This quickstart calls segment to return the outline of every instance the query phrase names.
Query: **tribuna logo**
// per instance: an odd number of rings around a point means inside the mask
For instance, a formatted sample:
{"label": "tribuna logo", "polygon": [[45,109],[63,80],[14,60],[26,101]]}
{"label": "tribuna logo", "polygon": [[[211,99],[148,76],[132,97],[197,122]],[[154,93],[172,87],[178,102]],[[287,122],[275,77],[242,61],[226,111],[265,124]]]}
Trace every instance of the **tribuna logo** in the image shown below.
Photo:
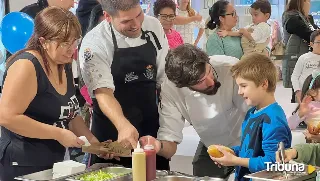
{"label": "tribuna logo", "polygon": [[291,173],[305,173],[310,174],[315,171],[315,167],[310,165],[306,165],[299,163],[281,163],[277,162],[275,163],[269,162],[264,163],[267,164],[267,171],[278,172],[283,172],[285,171]]}

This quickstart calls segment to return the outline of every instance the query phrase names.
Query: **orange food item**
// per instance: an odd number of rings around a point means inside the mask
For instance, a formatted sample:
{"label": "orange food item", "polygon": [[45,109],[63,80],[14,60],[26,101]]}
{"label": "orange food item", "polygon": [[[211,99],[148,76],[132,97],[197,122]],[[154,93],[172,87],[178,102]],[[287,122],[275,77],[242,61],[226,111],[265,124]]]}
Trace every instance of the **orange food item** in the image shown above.
{"label": "orange food item", "polygon": [[307,123],[307,128],[309,133],[315,135],[316,135],[320,134],[320,122],[318,121],[310,121],[308,122]]}
{"label": "orange food item", "polygon": [[[220,158],[224,156],[222,152],[221,152],[217,149],[216,145],[211,145],[209,146],[207,151],[209,155],[213,157]],[[231,153],[231,154],[235,155],[234,151],[228,147],[222,146],[221,146],[223,149]]]}

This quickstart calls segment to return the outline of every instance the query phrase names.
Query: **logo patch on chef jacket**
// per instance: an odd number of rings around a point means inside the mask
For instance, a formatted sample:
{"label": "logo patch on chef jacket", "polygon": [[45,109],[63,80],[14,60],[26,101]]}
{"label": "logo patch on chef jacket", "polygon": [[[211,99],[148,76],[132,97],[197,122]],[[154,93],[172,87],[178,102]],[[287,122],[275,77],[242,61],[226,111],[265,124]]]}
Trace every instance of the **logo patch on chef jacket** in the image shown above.
{"label": "logo patch on chef jacket", "polygon": [[148,65],[146,68],[146,72],[144,73],[143,73],[146,78],[149,79],[153,79],[154,77],[154,69],[152,65]]}
{"label": "logo patch on chef jacket", "polygon": [[85,61],[86,62],[90,61],[93,57],[93,54],[90,48],[87,48],[84,50],[83,57]]}
{"label": "logo patch on chef jacket", "polygon": [[125,83],[132,82],[130,81],[136,80],[140,77],[134,73],[136,72],[130,72],[131,73],[127,73],[125,76]]}

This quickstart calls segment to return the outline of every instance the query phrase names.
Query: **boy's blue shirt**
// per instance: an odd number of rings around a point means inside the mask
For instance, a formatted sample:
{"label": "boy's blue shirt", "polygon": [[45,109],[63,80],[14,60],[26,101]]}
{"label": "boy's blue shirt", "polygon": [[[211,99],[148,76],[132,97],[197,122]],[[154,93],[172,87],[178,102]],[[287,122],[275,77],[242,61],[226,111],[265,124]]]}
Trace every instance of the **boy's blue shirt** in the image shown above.
{"label": "boy's blue shirt", "polygon": [[250,180],[243,177],[245,175],[266,169],[266,165],[265,162],[275,162],[275,153],[278,149],[278,142],[284,142],[285,148],[290,148],[291,144],[292,137],[290,129],[288,126],[287,120],[284,112],[282,108],[276,103],[271,104],[260,111],[255,112],[256,106],[249,109],[245,117],[244,121],[242,125],[242,130],[241,141],[240,146],[236,146],[232,148],[237,156],[243,158],[249,158],[249,168],[238,166],[236,166],[235,176],[235,180]]}

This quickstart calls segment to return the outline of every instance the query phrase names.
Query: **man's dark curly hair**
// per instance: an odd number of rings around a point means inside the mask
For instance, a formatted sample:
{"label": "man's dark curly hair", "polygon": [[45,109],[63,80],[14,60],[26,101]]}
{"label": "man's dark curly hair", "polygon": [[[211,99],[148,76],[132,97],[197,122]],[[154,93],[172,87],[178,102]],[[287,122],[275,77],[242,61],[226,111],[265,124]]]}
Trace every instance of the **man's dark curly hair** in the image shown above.
{"label": "man's dark curly hair", "polygon": [[157,0],[154,4],[153,10],[154,12],[155,17],[159,17],[157,16],[159,15],[161,10],[165,8],[171,8],[174,12],[176,15],[176,4],[172,1],[174,0]]}
{"label": "man's dark curly hair", "polygon": [[196,85],[205,73],[206,69],[206,64],[209,63],[210,57],[209,59],[208,55],[199,48],[193,45],[189,44],[183,44],[174,49],[170,50],[166,57],[165,72],[169,80],[176,84],[177,88],[187,87],[191,86]]}

